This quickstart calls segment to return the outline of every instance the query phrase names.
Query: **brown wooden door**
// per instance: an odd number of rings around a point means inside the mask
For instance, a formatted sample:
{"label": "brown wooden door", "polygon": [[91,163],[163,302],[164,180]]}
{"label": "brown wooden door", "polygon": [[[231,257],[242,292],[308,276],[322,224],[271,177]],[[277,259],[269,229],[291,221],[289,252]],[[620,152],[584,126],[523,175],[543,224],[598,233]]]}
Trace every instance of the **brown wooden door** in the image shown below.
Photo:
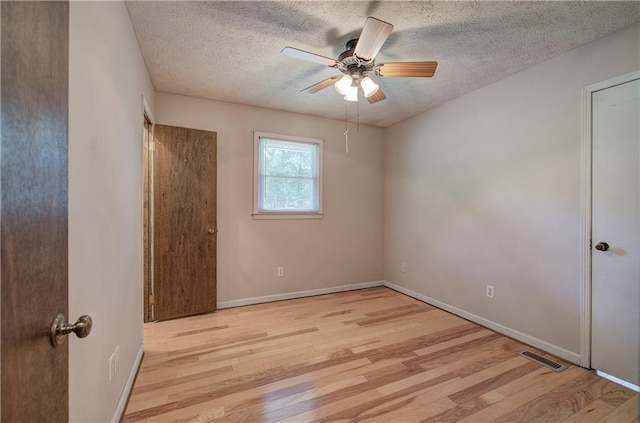
{"label": "brown wooden door", "polygon": [[53,348],[50,342],[49,329],[57,313],[67,314],[68,267],[67,168],[68,70],[68,4],[64,2],[1,2],[1,128],[1,252],[1,419],[6,423],[40,422],[68,422],[68,344]]}
{"label": "brown wooden door", "polygon": [[155,319],[162,320],[215,311],[216,305],[216,133],[198,130],[160,125],[156,125],[154,130],[155,146],[154,204],[155,274]]}

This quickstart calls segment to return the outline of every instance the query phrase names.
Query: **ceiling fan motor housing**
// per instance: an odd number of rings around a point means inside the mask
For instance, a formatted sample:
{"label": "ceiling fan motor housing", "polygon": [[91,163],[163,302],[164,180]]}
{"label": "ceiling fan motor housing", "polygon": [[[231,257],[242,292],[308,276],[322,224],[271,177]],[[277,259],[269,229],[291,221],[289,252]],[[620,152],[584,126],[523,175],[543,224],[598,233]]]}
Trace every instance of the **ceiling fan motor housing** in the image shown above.
{"label": "ceiling fan motor housing", "polygon": [[375,61],[373,60],[367,62],[360,59],[355,56],[355,50],[358,40],[357,38],[347,41],[346,46],[347,50],[342,53],[338,58],[338,69],[343,73],[351,76],[355,80],[363,78],[366,72],[374,71],[373,70],[375,66]]}

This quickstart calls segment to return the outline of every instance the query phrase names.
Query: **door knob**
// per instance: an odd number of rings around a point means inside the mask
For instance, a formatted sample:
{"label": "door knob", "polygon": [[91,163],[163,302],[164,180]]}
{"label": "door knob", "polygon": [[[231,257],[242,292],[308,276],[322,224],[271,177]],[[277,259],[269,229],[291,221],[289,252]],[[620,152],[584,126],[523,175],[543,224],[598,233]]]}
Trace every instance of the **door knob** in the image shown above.
{"label": "door knob", "polygon": [[56,347],[63,344],[66,335],[72,332],[75,333],[78,338],[82,338],[86,337],[90,334],[92,327],[92,318],[88,315],[84,315],[79,317],[75,324],[68,324],[66,318],[63,314],[59,314],[54,320],[50,330],[51,342],[54,347]]}
{"label": "door knob", "polygon": [[217,229],[213,228],[214,227],[209,227],[207,231],[209,235],[213,235],[217,233]]}
{"label": "door knob", "polygon": [[609,244],[605,242],[600,242],[595,245],[595,249],[599,251],[607,251],[609,248]]}

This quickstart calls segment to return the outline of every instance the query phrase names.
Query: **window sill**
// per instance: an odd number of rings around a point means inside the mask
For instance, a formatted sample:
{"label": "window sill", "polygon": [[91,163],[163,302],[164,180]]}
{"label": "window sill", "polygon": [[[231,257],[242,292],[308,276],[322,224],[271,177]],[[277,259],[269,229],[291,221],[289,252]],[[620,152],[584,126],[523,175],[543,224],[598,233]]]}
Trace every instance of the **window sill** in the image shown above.
{"label": "window sill", "polygon": [[256,213],[252,214],[253,220],[286,220],[309,219],[322,219],[325,215],[322,213],[298,213],[276,212],[273,213],[266,212],[262,213]]}

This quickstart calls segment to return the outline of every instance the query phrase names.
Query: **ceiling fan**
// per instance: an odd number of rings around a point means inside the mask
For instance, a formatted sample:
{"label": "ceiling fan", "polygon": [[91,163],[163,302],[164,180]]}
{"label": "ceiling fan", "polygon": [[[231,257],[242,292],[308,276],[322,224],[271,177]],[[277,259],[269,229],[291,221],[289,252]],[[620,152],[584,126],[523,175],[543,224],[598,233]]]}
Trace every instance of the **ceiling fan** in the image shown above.
{"label": "ceiling fan", "polygon": [[368,17],[359,38],[353,39],[346,43],[346,49],[336,60],[292,47],[286,47],[280,52],[287,56],[310,61],[335,68],[344,74],[328,78],[302,90],[303,93],[313,94],[333,84],[336,90],[348,101],[358,101],[358,89],[362,90],[369,103],[374,104],[387,98],[380,88],[368,74],[373,74],[380,77],[433,77],[438,63],[434,61],[422,62],[396,62],[375,64],[375,57],[393,29],[393,25],[372,17]]}

